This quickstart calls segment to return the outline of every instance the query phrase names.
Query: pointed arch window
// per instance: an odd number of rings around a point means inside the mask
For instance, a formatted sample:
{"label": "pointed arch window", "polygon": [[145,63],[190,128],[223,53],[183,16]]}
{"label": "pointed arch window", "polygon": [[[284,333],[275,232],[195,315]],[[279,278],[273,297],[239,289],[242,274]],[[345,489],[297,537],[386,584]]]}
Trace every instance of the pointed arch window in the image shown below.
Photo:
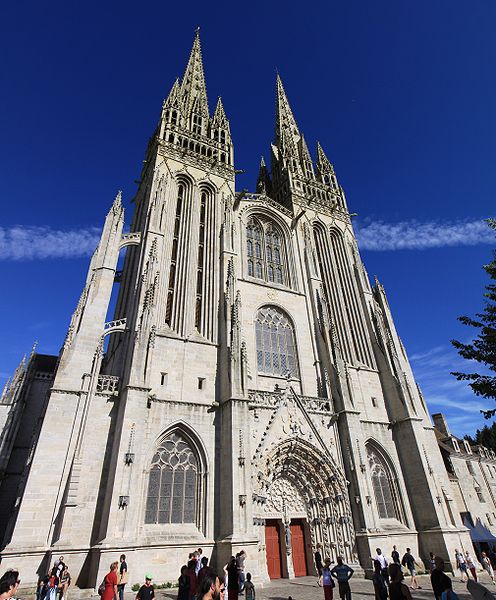
{"label": "pointed arch window", "polygon": [[288,271],[284,241],[282,232],[275,224],[268,220],[264,221],[260,221],[257,219],[250,219],[247,225],[246,230],[247,270],[248,275],[259,279],[263,279],[268,282],[283,285],[289,285]]}
{"label": "pointed arch window", "polygon": [[257,367],[260,374],[288,377],[299,377],[294,329],[291,321],[285,312],[274,306],[264,306],[258,311],[256,319],[256,335]]}
{"label": "pointed arch window", "polygon": [[198,523],[198,519],[201,496],[201,468],[199,458],[187,440],[179,432],[174,432],[166,437],[159,445],[153,457],[149,477],[145,515],[145,524],[165,524]]}
{"label": "pointed arch window", "polygon": [[371,477],[372,485],[379,517],[385,519],[395,519],[400,520],[400,513],[396,500],[397,496],[393,479],[391,474],[391,470],[384,460],[375,449],[367,444],[367,456]]}

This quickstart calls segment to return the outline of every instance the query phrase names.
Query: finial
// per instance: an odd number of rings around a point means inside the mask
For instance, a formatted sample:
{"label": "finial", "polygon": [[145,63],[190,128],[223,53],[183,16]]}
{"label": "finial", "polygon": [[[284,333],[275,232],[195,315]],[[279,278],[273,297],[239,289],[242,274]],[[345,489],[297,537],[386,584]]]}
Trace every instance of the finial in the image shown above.
{"label": "finial", "polygon": [[196,37],[197,36],[199,36],[200,30],[200,26],[196,26],[198,27],[195,30]]}

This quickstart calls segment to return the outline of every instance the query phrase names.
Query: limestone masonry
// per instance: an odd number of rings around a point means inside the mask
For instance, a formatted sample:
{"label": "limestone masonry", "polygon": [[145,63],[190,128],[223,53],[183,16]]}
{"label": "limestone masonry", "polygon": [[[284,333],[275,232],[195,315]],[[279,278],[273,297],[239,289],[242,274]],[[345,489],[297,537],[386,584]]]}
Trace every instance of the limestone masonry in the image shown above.
{"label": "limestone masonry", "polygon": [[[383,286],[377,281],[371,287],[359,254],[345,197],[332,165],[319,144],[315,165],[290,108],[281,80],[277,78],[276,125],[269,170],[262,158],[256,193],[235,192],[234,154],[227,117],[220,99],[210,116],[198,33],[183,78],[173,85],[147,149],[129,233],[123,233],[124,213],[119,193],[108,214],[59,358],[34,353],[20,365],[0,401],[0,519],[2,568],[19,567],[24,583],[35,582],[53,557],[63,556],[78,587],[95,587],[122,551],[127,555],[132,584],[150,570],[157,582],[175,581],[189,553],[200,546],[219,570],[236,551],[246,550],[246,567],[258,581],[314,574],[313,553],[320,542],[323,556],[341,556],[355,568],[368,570],[378,545],[389,555],[393,544],[425,560],[430,551],[452,560],[455,549],[492,543],[496,465],[494,452],[472,447],[451,435],[442,415],[436,415],[434,428],[393,321]],[[121,286],[112,322],[106,315],[115,284]],[[124,255],[123,270],[116,270],[120,253]]]}

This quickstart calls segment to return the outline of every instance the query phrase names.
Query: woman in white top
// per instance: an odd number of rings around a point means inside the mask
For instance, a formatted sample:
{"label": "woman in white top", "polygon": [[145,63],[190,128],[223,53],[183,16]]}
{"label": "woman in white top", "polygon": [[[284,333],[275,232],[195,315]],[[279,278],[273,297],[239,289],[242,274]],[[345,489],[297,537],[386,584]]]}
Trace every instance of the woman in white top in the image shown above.
{"label": "woman in white top", "polygon": [[484,569],[489,575],[492,581],[492,583],[496,585],[496,583],[494,577],[494,572],[490,560],[484,551],[481,554],[481,562]]}

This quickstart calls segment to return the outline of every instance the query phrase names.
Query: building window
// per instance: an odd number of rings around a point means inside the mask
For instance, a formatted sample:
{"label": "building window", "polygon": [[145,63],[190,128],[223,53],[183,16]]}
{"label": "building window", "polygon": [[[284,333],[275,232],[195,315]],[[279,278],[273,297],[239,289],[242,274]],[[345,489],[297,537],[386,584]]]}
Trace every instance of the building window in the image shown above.
{"label": "building window", "polygon": [[174,225],[171,259],[169,274],[168,290],[166,306],[165,322],[169,325],[171,324],[175,296],[177,263],[178,263],[179,242],[181,227],[182,215],[185,192],[184,184],[180,183],[178,187],[178,192]]}
{"label": "building window", "polygon": [[153,458],[149,478],[145,517],[145,524],[195,523],[197,519],[197,501],[200,482],[200,472],[198,459],[188,443],[177,433],[173,433],[164,439],[157,449]]}
{"label": "building window", "polygon": [[475,491],[477,495],[479,502],[484,503],[485,503],[485,499],[482,493],[480,486],[476,485],[475,487]]}
{"label": "building window", "polygon": [[295,338],[292,324],[286,313],[274,306],[265,306],[258,311],[256,321],[256,340],[258,372],[262,374],[286,377],[298,377],[298,371]]}
{"label": "building window", "polygon": [[398,513],[395,501],[395,496],[390,471],[382,458],[369,446],[367,446],[367,456],[371,475],[372,485],[376,501],[379,517],[386,519],[393,518],[398,519]]}
{"label": "building window", "polygon": [[471,475],[475,475],[474,469],[471,461],[466,461],[467,466],[468,470]]}
{"label": "building window", "polygon": [[192,126],[192,130],[194,134],[201,134],[202,124],[202,117],[198,115],[194,114],[193,113]]}
{"label": "building window", "polygon": [[282,285],[288,285],[287,263],[282,232],[271,221],[259,221],[251,218],[246,229],[247,270],[249,276],[275,283]]}

